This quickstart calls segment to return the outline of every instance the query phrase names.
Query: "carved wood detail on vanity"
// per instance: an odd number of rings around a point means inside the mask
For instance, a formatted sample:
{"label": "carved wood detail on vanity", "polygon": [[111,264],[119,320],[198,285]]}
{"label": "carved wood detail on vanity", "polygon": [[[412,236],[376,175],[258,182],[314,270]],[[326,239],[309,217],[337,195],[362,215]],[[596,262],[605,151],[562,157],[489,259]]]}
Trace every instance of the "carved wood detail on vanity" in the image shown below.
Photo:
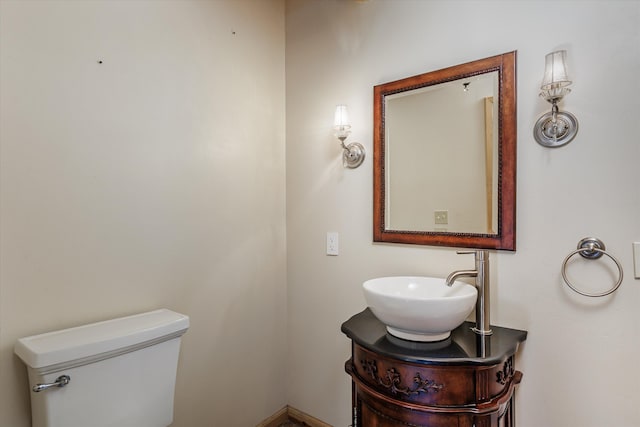
{"label": "carved wood detail on vanity", "polygon": [[365,359],[361,361],[363,369],[369,376],[381,386],[387,389],[393,394],[399,394],[407,396],[417,395],[421,393],[437,392],[445,386],[438,384],[432,380],[422,378],[420,372],[416,372],[413,378],[413,387],[398,387],[404,382],[399,372],[394,368],[387,369],[385,374],[384,379],[378,376],[377,361]]}
{"label": "carved wood detail on vanity", "polygon": [[515,370],[513,364],[513,356],[507,359],[504,364],[502,370],[497,372],[496,376],[497,378],[497,382],[503,385],[507,384],[513,377],[515,373]]}

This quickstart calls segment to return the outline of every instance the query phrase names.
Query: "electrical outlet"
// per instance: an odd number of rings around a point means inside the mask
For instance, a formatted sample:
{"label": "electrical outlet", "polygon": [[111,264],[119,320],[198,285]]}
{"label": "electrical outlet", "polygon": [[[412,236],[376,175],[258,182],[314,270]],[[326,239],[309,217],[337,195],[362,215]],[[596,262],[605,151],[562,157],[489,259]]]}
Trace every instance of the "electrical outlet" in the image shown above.
{"label": "electrical outlet", "polygon": [[326,241],[326,254],[332,256],[337,256],[339,253],[339,236],[337,232],[327,232]]}
{"label": "electrical outlet", "polygon": [[440,210],[438,211],[434,211],[434,216],[435,224],[448,224],[448,211],[446,210]]}

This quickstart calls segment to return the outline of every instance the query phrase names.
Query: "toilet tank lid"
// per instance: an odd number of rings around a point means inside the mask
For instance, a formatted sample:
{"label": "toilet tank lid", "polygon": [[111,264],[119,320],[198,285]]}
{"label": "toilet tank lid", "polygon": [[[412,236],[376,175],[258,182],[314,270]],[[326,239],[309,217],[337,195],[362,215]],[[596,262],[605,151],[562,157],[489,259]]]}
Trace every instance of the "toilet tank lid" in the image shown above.
{"label": "toilet tank lid", "polygon": [[154,311],[133,315],[32,336],[19,339],[15,346],[14,351],[27,365],[33,368],[40,368],[120,350],[155,341],[162,341],[163,336],[168,339],[182,335],[189,328],[189,320],[188,316],[165,309],[160,309]]}

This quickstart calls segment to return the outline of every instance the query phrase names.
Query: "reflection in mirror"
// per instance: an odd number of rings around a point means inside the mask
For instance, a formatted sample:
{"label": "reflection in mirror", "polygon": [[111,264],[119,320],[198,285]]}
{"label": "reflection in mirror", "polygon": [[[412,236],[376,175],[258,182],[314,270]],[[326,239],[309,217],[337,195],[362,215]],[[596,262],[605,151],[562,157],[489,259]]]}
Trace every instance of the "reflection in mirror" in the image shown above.
{"label": "reflection in mirror", "polygon": [[515,250],[515,75],[515,52],[501,55],[381,85],[374,87],[374,241],[502,249]]}
{"label": "reflection in mirror", "polygon": [[[493,214],[497,207],[497,183],[495,179],[497,160],[497,133],[494,128],[497,104],[492,101],[497,94],[498,72],[494,72],[385,96],[385,179],[385,227],[392,230],[404,230],[485,233],[494,234],[497,227],[497,216]],[[426,140],[434,142],[425,145]]]}

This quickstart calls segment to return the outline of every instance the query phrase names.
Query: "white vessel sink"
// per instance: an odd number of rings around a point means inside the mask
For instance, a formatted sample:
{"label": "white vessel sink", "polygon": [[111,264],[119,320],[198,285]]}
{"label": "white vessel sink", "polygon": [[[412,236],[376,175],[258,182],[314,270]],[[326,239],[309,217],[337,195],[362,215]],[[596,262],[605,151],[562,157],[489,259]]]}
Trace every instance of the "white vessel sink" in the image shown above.
{"label": "white vessel sink", "polygon": [[457,281],[450,287],[446,285],[443,278],[399,276],[377,278],[366,281],[363,285],[364,294],[367,304],[375,316],[386,325],[388,332],[396,337],[408,340],[427,342],[444,340],[450,336],[451,331],[463,323],[474,308],[477,297],[477,289],[473,286],[463,282]]}

